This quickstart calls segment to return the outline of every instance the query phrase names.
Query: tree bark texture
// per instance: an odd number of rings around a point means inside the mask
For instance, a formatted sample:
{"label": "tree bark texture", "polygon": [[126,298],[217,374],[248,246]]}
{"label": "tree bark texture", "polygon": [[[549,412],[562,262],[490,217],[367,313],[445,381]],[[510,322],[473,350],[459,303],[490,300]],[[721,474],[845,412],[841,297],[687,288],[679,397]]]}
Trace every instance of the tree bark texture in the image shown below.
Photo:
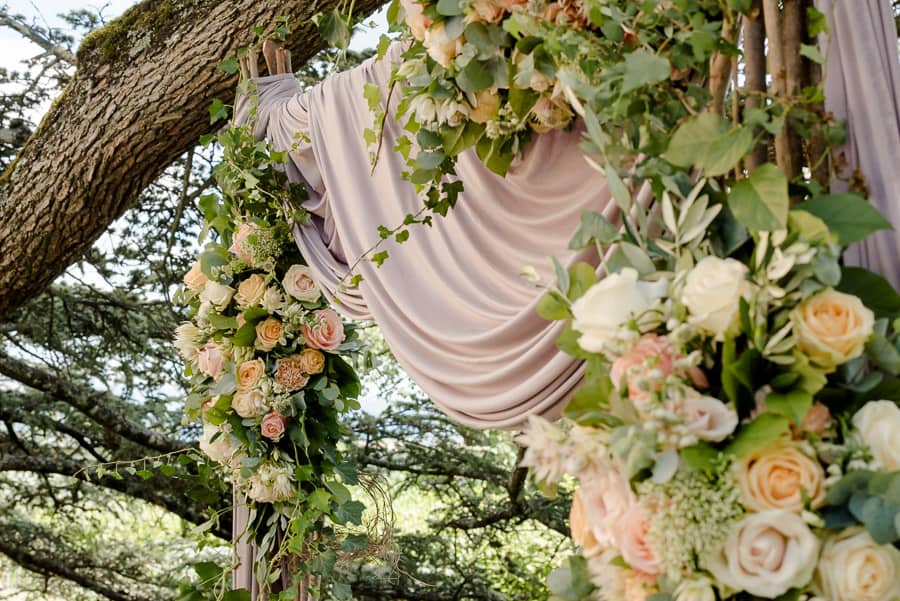
{"label": "tree bark texture", "polygon": [[[294,29],[287,45],[300,66],[325,45],[309,19],[317,12],[336,8],[337,0],[232,0],[144,0],[115,21],[87,37],[78,52],[78,68],[70,84],[50,109],[41,124],[0,181],[0,317],[8,316],[17,306],[33,297],[76,260],[165,168],[212,129],[207,108],[215,97],[230,103],[237,78],[216,68],[221,61],[254,41],[253,27],[273,28],[278,17],[286,16]],[[355,13],[366,16],[385,0],[358,0]]]}

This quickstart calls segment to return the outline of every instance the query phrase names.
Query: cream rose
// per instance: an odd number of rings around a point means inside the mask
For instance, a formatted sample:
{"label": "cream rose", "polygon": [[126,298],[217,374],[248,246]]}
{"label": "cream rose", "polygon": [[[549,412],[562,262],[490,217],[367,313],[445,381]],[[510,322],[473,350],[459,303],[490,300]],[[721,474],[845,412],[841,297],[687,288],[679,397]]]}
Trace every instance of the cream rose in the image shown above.
{"label": "cream rose", "polygon": [[220,348],[214,341],[210,340],[198,353],[197,362],[200,371],[218,382],[224,374],[224,356]]}
{"label": "cream rose", "polygon": [[862,354],[866,342],[873,333],[874,315],[861,301],[858,297],[828,289],[806,300],[792,311],[790,315],[798,347],[810,360],[816,366],[830,370]]}
{"label": "cream rose", "polygon": [[315,375],[323,372],[325,367],[325,358],[324,354],[317,350],[307,348],[300,352],[298,356],[302,371],[309,375]]}
{"label": "cream rose", "polygon": [[208,423],[204,423],[202,436],[199,441],[199,446],[202,452],[214,461],[223,465],[228,465],[235,450],[231,443],[231,437],[230,433],[217,426]]}
{"label": "cream rose", "polygon": [[804,510],[803,493],[810,499],[813,507],[817,507],[824,501],[825,493],[824,486],[825,474],[820,462],[802,452],[797,444],[792,442],[778,442],[751,453],[734,466],[734,472],[744,505],[751,511],[784,510],[799,513]]}
{"label": "cream rose", "polygon": [[200,262],[198,259],[193,265],[188,272],[184,275],[183,280],[184,284],[190,289],[194,291],[202,289],[208,280],[207,276],[202,271]]}
{"label": "cream rose", "polygon": [[321,295],[320,290],[313,278],[311,268],[297,264],[291,266],[287,271],[282,281],[282,285],[287,293],[294,298],[303,302],[313,302],[319,299]]}
{"label": "cream rose", "polygon": [[265,278],[259,274],[253,274],[239,284],[235,298],[239,307],[244,308],[259,304],[263,297],[266,291],[266,285]]}
{"label": "cream rose", "polygon": [[892,401],[880,400],[867,402],[852,418],[852,422],[862,440],[871,450],[874,457],[884,471],[893,471],[900,470],[900,408]]}
{"label": "cream rose", "polygon": [[264,393],[257,389],[251,390],[240,390],[236,392],[232,399],[232,407],[239,416],[246,419],[252,419],[266,412],[267,408],[266,397]]}
{"label": "cream rose", "polygon": [[194,362],[197,360],[199,351],[199,344],[203,336],[202,332],[197,326],[190,322],[186,322],[181,324],[176,328],[175,333],[174,344],[185,361]]}
{"label": "cream rose", "polygon": [[581,495],[580,490],[576,490],[572,498],[572,504],[570,512],[569,521],[571,536],[573,540],[582,550],[585,556],[590,556],[600,548],[598,542],[594,536],[584,504]]}
{"label": "cream rose", "polygon": [[615,336],[620,326],[630,318],[638,316],[652,307],[655,301],[665,295],[668,282],[662,281],[652,283],[638,280],[638,272],[631,268],[625,268],[621,272],[612,274],[591,287],[584,295],[572,304],[573,321],[572,327],[581,334],[578,343],[585,350],[591,352],[602,352],[606,343]]}
{"label": "cream rose", "polygon": [[682,293],[682,301],[690,313],[690,321],[706,332],[720,339],[734,330],[737,325],[739,316],[739,299],[748,295],[750,290],[750,284],[746,281],[747,267],[734,259],[709,256],[704,258],[688,273]]}
{"label": "cream rose", "polygon": [[265,371],[265,362],[261,359],[255,359],[242,362],[238,367],[237,374],[238,387],[245,390],[254,387],[257,383],[262,375]]}
{"label": "cream rose", "polygon": [[816,565],[819,548],[819,541],[799,515],[785,510],[772,510],[750,514],[735,524],[725,542],[705,558],[705,567],[721,583],[738,591],[745,591],[754,595],[771,599],[783,594],[793,587],[804,587],[809,583]]}
{"label": "cream rose", "polygon": [[687,396],[684,401],[682,408],[687,424],[688,431],[700,440],[714,442],[721,442],[733,432],[738,424],[738,416],[736,411],[730,406],[715,398],[694,393]]}
{"label": "cream rose", "polygon": [[855,527],[844,531],[827,539],[823,547],[813,589],[830,601],[893,601],[900,598],[900,551],[891,545],[878,545],[864,528]]}
{"label": "cream rose", "polygon": [[256,347],[261,350],[266,351],[270,351],[278,344],[282,334],[283,328],[281,322],[277,319],[269,317],[256,325]]}
{"label": "cream rose", "polygon": [[701,577],[689,580],[684,580],[676,589],[674,593],[674,601],[716,601],[716,595],[712,583],[708,578]]}
{"label": "cream rose", "polygon": [[303,331],[306,342],[310,348],[328,351],[332,351],[336,349],[344,339],[344,330],[342,321],[339,315],[331,309],[324,309],[313,312],[315,321],[311,324],[307,323],[303,324]]}
{"label": "cream rose", "polygon": [[260,426],[262,436],[274,441],[277,441],[284,435],[287,418],[284,416],[274,411],[267,414],[263,419]]}
{"label": "cream rose", "polygon": [[232,287],[210,280],[205,285],[200,295],[201,302],[207,302],[214,307],[219,310],[225,309],[230,302],[235,292]]}
{"label": "cream rose", "polygon": [[429,56],[445,68],[449,67],[452,61],[462,49],[463,41],[461,37],[452,40],[447,34],[443,23],[435,23],[425,31],[423,43]]}
{"label": "cream rose", "polygon": [[656,552],[648,538],[649,522],[641,506],[635,503],[626,511],[616,529],[616,536],[619,548],[625,561],[629,564],[631,568],[647,576],[657,576],[661,571],[661,565]]}
{"label": "cream rose", "polygon": [[479,92],[475,97],[475,105],[469,112],[469,119],[476,123],[485,123],[495,118],[498,112],[500,104],[500,98],[496,88],[492,88]]}

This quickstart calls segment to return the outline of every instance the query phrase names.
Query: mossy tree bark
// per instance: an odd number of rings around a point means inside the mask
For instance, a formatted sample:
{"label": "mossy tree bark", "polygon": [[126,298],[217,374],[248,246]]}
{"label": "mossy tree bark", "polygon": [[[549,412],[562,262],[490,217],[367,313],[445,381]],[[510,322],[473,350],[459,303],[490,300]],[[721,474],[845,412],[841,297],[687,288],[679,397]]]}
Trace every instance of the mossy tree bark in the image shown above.
{"label": "mossy tree bark", "polygon": [[[213,99],[230,100],[237,79],[216,68],[221,61],[252,42],[254,26],[274,26],[278,17],[287,17],[294,28],[287,45],[300,66],[325,45],[309,21],[315,12],[336,8],[337,0],[232,0],[145,0],[85,40],[78,53],[78,72],[0,181],[0,318],[49,285],[70,264],[79,259],[111,223],[136,199],[136,195],[211,128],[208,108]],[[355,14],[369,14],[385,0],[361,0],[356,3]]]}

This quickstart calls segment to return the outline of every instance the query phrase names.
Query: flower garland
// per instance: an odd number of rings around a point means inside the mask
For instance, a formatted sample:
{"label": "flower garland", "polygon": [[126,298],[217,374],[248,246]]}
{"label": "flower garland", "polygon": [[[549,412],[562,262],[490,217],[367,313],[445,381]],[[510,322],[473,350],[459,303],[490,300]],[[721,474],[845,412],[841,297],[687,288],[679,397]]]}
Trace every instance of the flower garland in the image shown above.
{"label": "flower garland", "polygon": [[344,357],[362,350],[352,324],[346,323],[328,305],[293,241],[285,210],[292,222],[306,217],[299,204],[305,197],[304,187],[288,183],[281,167],[287,156],[254,139],[252,123],[226,128],[216,138],[224,153],[214,172],[222,193],[204,196],[199,203],[205,219],[204,234],[215,233],[187,274],[175,300],[187,306],[190,320],[177,327],[175,344],[183,358],[191,387],[185,407],[188,419],[202,423],[201,450],[224,470],[237,492],[247,499],[251,519],[246,532],[235,532],[258,544],[254,573],[265,590],[277,579],[282,562],[290,558],[294,585],[284,598],[292,598],[302,577],[319,576],[319,592],[330,591],[339,598],[347,598],[349,587],[333,580],[333,567],[341,552],[353,552],[367,548],[366,535],[347,529],[362,524],[363,504],[353,499],[349,488],[358,484],[356,466],[346,460],[338,445],[346,432],[340,423],[341,416],[358,407],[359,379]]}
{"label": "flower garland", "polygon": [[[726,228],[710,227],[724,208],[712,200],[717,188],[705,179],[690,187],[674,185],[664,193],[657,213],[632,207],[662,230],[651,238],[616,229],[599,214],[586,214],[572,247],[597,246],[608,274],[598,283],[593,267],[583,263],[559,274],[559,280],[538,306],[544,317],[568,322],[559,346],[588,363],[585,381],[564,412],[568,421],[555,425],[535,417],[520,442],[528,447],[523,464],[534,468],[534,477],[550,491],[568,474],[578,479],[570,519],[571,534],[582,552],[550,582],[559,598],[576,599],[593,595],[605,601],[657,600],[806,599],[892,601],[900,592],[900,437],[900,379],[900,297],[883,278],[859,268],[839,267],[843,247],[889,225],[862,197],[820,195],[794,209],[782,208],[783,229],[744,233],[735,243]],[[851,217],[863,226],[851,232]]]}

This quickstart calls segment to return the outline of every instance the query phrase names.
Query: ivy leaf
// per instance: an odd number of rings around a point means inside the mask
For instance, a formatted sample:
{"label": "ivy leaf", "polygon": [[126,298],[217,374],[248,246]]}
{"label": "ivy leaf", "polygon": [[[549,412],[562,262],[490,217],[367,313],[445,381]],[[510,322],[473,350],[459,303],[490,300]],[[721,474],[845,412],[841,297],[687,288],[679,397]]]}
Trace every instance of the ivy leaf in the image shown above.
{"label": "ivy leaf", "polygon": [[825,58],[817,47],[813,45],[801,44],[800,51],[801,55],[818,64],[824,64],[826,60]]}
{"label": "ivy leaf", "polygon": [[238,61],[236,57],[230,57],[218,65],[218,68],[226,73],[233,75],[237,72],[239,65]]}
{"label": "ivy leaf", "polygon": [[728,197],[728,205],[737,220],[751,231],[772,231],[786,228],[790,199],[788,193],[788,181],[783,171],[775,165],[765,164],[752,171],[747,179],[741,180],[734,185]]}
{"label": "ivy leaf", "polygon": [[346,50],[349,44],[350,36],[350,29],[347,18],[336,9],[324,13],[318,13],[312,19],[316,26],[321,37],[331,46],[336,47],[342,50]]}
{"label": "ivy leaf", "polygon": [[330,500],[331,496],[329,492],[322,488],[317,488],[309,495],[307,499],[312,506],[324,513],[329,511]]}
{"label": "ivy leaf", "polygon": [[669,77],[671,70],[669,62],[666,58],[660,57],[644,49],[639,49],[627,55],[625,61],[625,74],[620,94],[624,95],[643,86],[657,83],[665,80]]}
{"label": "ivy leaf", "polygon": [[854,194],[830,194],[817,196],[804,203],[800,204],[795,208],[811,214],[822,220],[838,237],[838,241],[843,247],[864,239],[876,231],[893,229],[891,223],[884,218],[879,211],[864,198]]}
{"label": "ivy leaf", "polygon": [[334,513],[334,517],[338,520],[339,523],[350,523],[356,525],[360,525],[362,521],[362,514],[365,508],[365,507],[360,501],[350,501],[337,507]]}
{"label": "ivy leaf", "polygon": [[212,124],[218,122],[216,121],[227,119],[228,115],[226,105],[219,99],[214,99],[209,108],[210,122]]}

